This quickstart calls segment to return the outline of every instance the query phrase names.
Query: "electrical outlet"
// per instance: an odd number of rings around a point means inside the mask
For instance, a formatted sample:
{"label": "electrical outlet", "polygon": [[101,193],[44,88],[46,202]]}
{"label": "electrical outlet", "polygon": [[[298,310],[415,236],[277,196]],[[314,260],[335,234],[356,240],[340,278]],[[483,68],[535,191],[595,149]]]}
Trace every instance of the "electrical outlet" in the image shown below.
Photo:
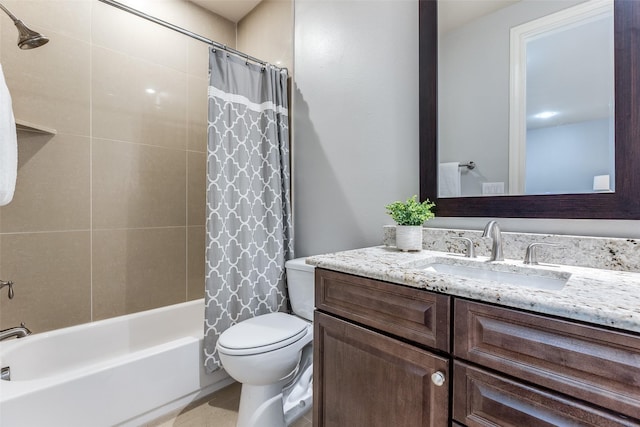
{"label": "electrical outlet", "polygon": [[482,183],[482,194],[485,195],[489,195],[504,194],[504,182],[484,182],[486,183]]}

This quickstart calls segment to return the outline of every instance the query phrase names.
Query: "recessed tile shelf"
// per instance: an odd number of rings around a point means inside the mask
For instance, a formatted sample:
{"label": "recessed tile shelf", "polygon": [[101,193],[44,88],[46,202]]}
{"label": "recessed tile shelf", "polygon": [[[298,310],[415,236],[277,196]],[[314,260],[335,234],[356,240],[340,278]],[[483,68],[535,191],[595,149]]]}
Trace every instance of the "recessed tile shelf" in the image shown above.
{"label": "recessed tile shelf", "polygon": [[38,133],[52,135],[57,135],[57,130],[55,129],[32,123],[22,120],[16,119],[16,128],[18,131],[22,131]]}

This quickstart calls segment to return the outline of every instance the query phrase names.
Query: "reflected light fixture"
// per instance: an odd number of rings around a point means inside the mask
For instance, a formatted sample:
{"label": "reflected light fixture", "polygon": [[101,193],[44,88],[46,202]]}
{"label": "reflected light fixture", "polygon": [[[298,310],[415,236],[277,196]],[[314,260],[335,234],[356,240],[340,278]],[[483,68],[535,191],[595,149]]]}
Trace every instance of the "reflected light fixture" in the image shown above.
{"label": "reflected light fixture", "polygon": [[556,116],[558,113],[554,111],[543,111],[543,112],[536,114],[532,117],[539,119],[547,119]]}

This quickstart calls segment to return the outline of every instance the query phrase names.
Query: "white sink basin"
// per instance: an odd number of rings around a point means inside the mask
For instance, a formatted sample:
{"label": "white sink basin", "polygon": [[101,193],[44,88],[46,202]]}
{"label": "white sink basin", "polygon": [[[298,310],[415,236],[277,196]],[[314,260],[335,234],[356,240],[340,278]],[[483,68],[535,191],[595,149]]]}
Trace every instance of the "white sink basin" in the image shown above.
{"label": "white sink basin", "polygon": [[442,258],[438,257],[426,261],[415,268],[468,279],[482,280],[496,282],[501,284],[531,288],[550,290],[559,290],[563,288],[570,277],[572,273],[532,267],[522,267],[511,264],[482,262],[464,259]]}

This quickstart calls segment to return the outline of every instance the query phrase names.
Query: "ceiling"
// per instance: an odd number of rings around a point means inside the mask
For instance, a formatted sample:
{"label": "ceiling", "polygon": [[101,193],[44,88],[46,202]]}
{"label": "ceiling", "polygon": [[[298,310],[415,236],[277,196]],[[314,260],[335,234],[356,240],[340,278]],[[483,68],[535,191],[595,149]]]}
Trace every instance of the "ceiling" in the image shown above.
{"label": "ceiling", "polygon": [[239,21],[258,5],[262,0],[190,0],[190,1],[227,19],[235,23]]}

